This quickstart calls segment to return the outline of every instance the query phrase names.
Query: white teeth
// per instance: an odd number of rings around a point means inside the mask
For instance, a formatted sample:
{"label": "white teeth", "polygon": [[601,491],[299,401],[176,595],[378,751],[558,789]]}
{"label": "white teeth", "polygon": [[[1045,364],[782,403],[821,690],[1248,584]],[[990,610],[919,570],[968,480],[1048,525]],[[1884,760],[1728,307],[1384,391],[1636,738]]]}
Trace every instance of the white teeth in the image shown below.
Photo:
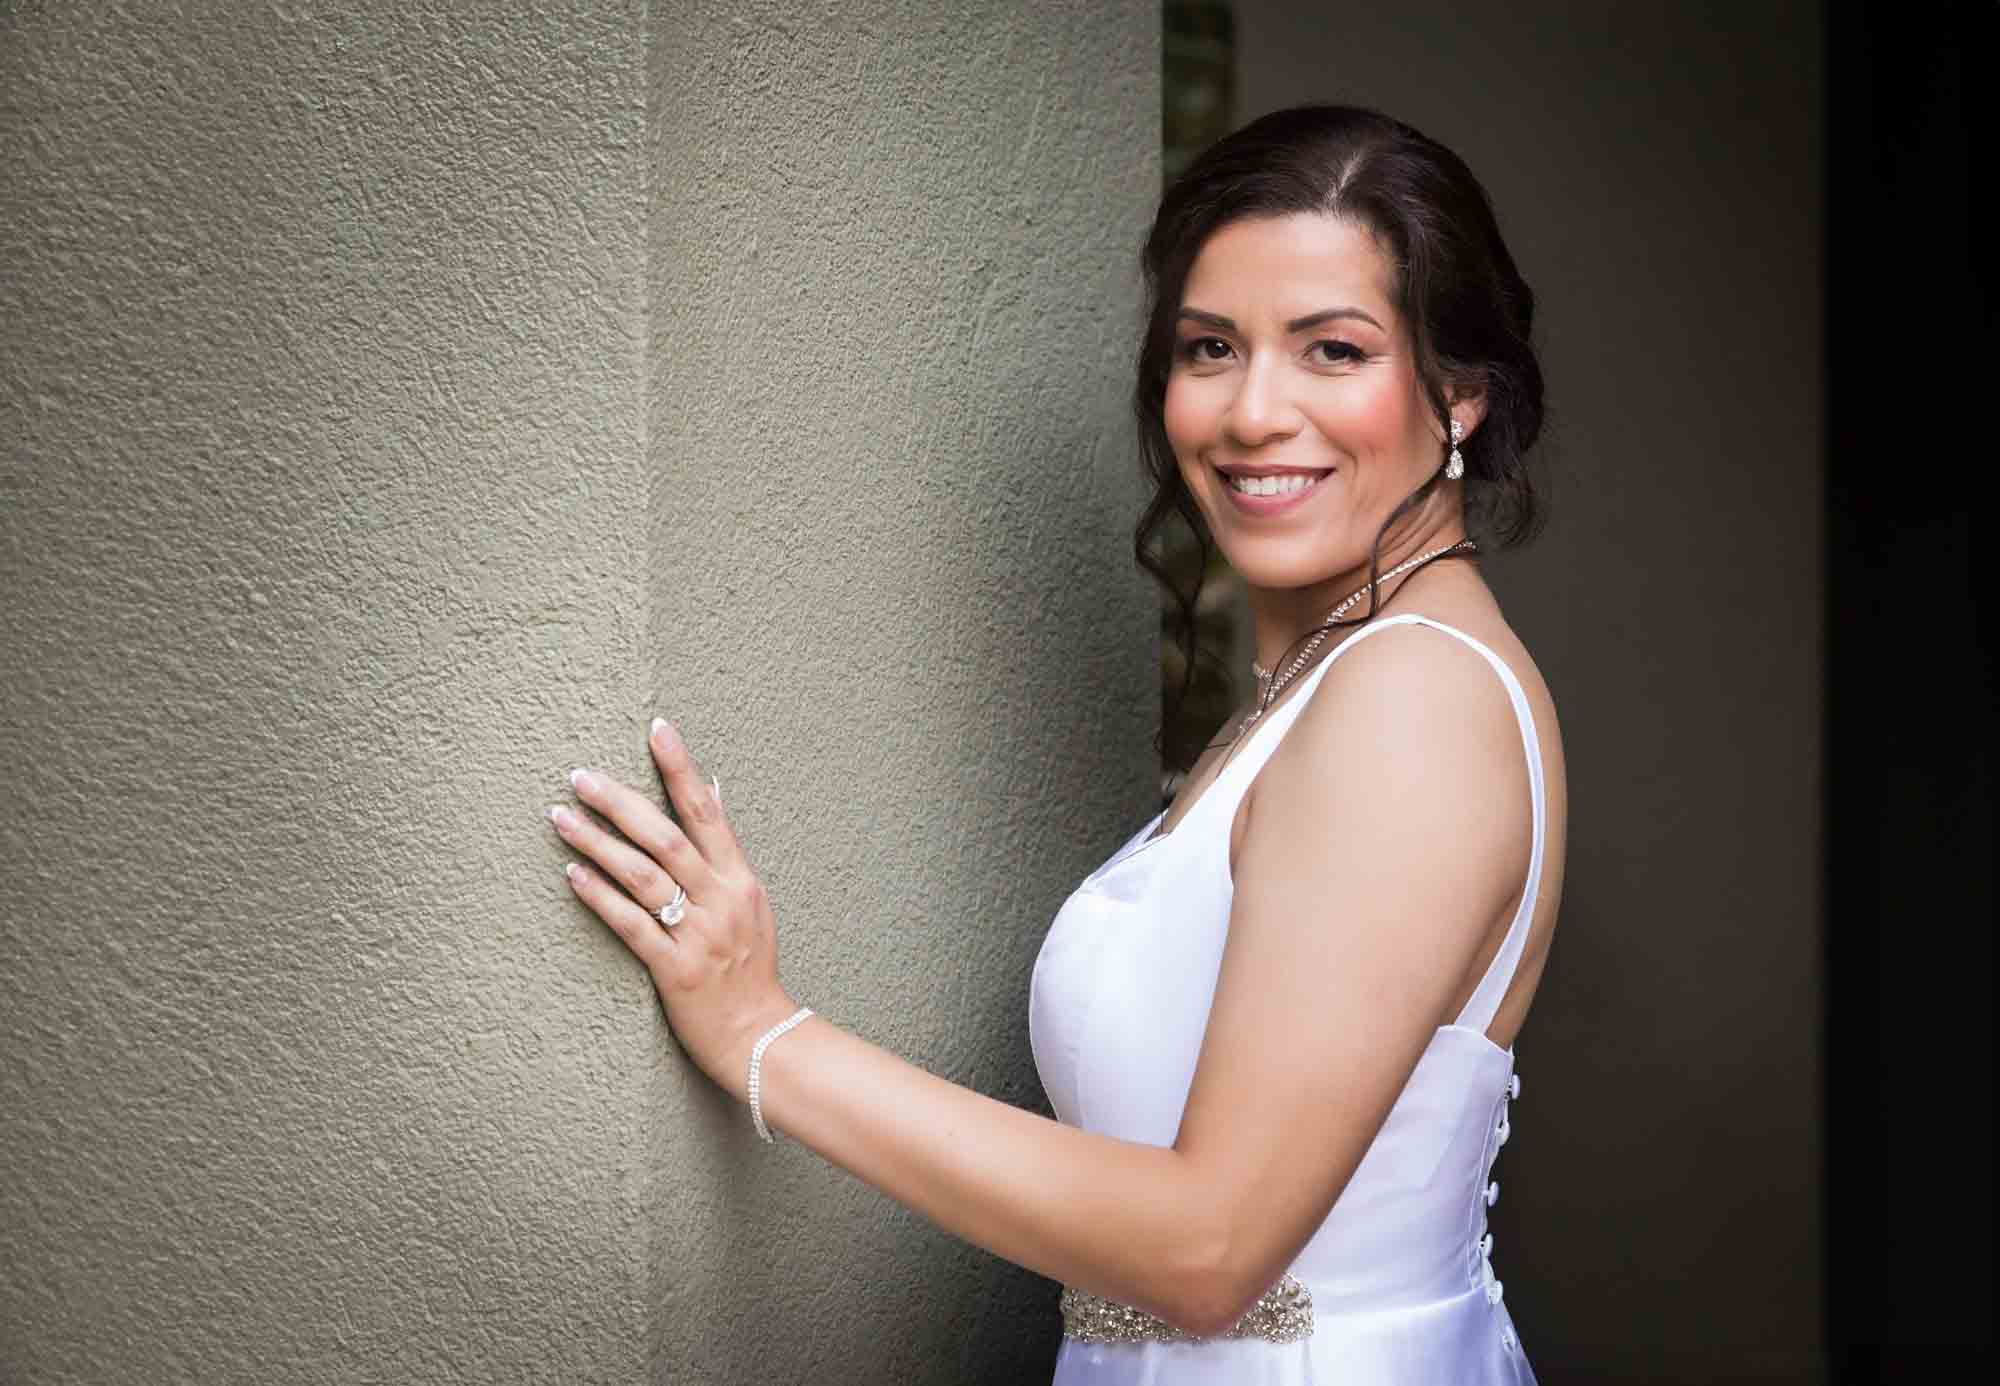
{"label": "white teeth", "polygon": [[1292,494],[1306,489],[1319,480],[1318,475],[1286,474],[1260,477],[1232,475],[1227,477],[1228,485],[1242,494],[1265,496]]}

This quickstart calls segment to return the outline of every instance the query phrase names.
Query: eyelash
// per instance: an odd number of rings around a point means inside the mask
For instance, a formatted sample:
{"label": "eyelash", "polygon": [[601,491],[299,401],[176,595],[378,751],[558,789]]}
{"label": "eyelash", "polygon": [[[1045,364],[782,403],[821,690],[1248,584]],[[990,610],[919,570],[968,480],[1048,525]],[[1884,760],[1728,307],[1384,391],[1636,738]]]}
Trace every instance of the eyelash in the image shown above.
{"label": "eyelash", "polygon": [[[1320,339],[1312,343],[1307,350],[1326,346],[1333,349],[1320,364],[1333,364],[1361,359],[1364,353],[1352,344],[1334,339]],[[1211,336],[1191,338],[1182,343],[1177,355],[1183,360],[1197,363],[1216,364],[1217,358],[1200,355],[1200,349],[1208,343],[1220,343],[1227,346],[1223,339]]]}

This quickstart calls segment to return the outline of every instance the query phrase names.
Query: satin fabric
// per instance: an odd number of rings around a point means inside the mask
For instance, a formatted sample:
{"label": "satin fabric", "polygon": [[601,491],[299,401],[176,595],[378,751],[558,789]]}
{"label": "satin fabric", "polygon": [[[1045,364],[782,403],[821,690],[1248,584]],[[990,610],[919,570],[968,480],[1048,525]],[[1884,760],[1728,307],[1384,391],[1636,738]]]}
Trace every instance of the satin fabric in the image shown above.
{"label": "satin fabric", "polygon": [[1160,818],[1148,823],[1080,884],[1057,913],[1037,958],[1030,987],[1030,1039],[1042,1082],[1059,1121],[1121,1139],[1169,1147],[1176,1138],[1213,998],[1231,908],[1228,833],[1242,795],[1333,662],[1363,639],[1398,625],[1421,624],[1466,642],[1482,653],[1508,688],[1528,759],[1534,830],[1526,890],[1499,953],[1461,1015],[1436,1033],[1346,1189],[1288,1271],[1308,1286],[1314,1301],[1314,1332],[1305,1339],[1280,1345],[1257,1339],[1098,1344],[1063,1338],[1054,1386],[1177,1386],[1226,1382],[1241,1386],[1437,1386],[1518,1386],[1535,1381],[1493,1271],[1486,1231],[1495,1156],[1511,1131],[1509,1106],[1518,1089],[1512,1054],[1485,1036],[1518,962],[1539,890],[1546,812],[1539,745],[1526,695],[1505,662],[1472,636],[1431,619],[1407,614],[1363,627],[1307,677],[1307,686],[1253,729],[1250,740],[1165,838],[1150,837]]}

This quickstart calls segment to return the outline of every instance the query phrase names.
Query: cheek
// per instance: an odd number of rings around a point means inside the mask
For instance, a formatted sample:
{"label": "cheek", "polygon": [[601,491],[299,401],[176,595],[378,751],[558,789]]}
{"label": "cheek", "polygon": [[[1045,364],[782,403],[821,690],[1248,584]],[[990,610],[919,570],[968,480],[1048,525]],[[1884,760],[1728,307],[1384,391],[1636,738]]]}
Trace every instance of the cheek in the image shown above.
{"label": "cheek", "polygon": [[1163,426],[1176,456],[1185,466],[1195,462],[1194,454],[1213,433],[1215,408],[1206,400],[1198,384],[1177,375],[1169,377],[1163,407]]}
{"label": "cheek", "polygon": [[1315,425],[1343,451],[1363,461],[1401,458],[1410,448],[1412,431],[1416,424],[1415,402],[1406,382],[1387,376],[1324,395],[1315,413]]}
{"label": "cheek", "polygon": [[1369,382],[1346,382],[1347,388],[1326,393],[1312,414],[1312,423],[1334,447],[1355,460],[1365,487],[1375,475],[1391,486],[1402,486],[1404,475],[1420,458],[1424,449],[1424,406],[1407,380],[1384,376]]}

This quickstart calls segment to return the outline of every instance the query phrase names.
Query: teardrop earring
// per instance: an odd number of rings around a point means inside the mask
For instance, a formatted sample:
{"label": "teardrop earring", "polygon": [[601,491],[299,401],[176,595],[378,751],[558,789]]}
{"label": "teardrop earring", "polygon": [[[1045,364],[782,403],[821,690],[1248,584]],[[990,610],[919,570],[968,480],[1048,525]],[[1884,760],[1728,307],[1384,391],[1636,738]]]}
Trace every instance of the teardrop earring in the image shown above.
{"label": "teardrop earring", "polygon": [[1464,460],[1457,445],[1465,437],[1465,428],[1461,422],[1455,419],[1451,423],[1452,448],[1444,472],[1446,479],[1459,480],[1464,475]]}

